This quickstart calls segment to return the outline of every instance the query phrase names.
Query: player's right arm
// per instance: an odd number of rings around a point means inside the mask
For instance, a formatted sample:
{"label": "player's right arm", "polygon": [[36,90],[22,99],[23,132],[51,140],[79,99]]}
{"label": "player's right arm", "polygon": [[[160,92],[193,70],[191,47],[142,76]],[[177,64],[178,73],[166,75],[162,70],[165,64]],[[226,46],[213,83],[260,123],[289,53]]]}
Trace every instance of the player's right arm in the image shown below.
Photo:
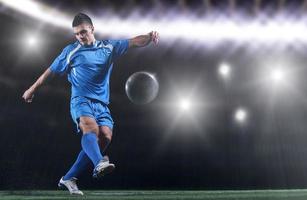
{"label": "player's right arm", "polygon": [[22,97],[25,101],[25,102],[30,103],[32,102],[34,95],[34,94],[40,86],[44,84],[48,78],[49,77],[54,75],[55,74],[61,74],[59,75],[66,73],[69,63],[67,60],[67,56],[70,51],[76,47],[75,43],[74,45],[69,45],[65,47],[61,53],[46,70],[36,81],[36,82],[25,91]]}
{"label": "player's right arm", "polygon": [[31,103],[34,97],[34,94],[41,85],[43,85],[43,83],[45,83],[48,78],[52,73],[50,69],[51,68],[47,68],[47,70],[37,79],[35,83],[28,88],[24,93],[22,97],[25,101],[25,102],[30,103]]}

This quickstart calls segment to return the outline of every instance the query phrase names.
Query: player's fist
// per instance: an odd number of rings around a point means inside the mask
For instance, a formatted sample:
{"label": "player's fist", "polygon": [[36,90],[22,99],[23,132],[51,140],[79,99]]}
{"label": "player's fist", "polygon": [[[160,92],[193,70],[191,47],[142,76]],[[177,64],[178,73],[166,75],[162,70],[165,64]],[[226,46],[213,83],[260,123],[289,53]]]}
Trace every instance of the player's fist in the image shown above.
{"label": "player's fist", "polygon": [[156,31],[151,31],[149,34],[151,38],[151,40],[154,44],[158,44],[159,40],[159,33]]}
{"label": "player's fist", "polygon": [[31,103],[34,97],[34,91],[30,88],[27,90],[26,90],[22,96],[22,98],[26,101],[24,102]]}

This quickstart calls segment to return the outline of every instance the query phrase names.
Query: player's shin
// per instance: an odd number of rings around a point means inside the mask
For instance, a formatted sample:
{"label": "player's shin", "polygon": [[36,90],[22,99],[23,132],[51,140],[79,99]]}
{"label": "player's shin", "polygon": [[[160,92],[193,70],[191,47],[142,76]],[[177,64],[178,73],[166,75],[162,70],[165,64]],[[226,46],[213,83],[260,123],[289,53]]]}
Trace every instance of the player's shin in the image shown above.
{"label": "player's shin", "polygon": [[84,151],[90,159],[94,165],[95,167],[103,158],[103,157],[100,151],[100,149],[98,143],[98,139],[95,133],[93,132],[89,132],[91,133],[87,133],[83,134],[81,141],[81,144]]}

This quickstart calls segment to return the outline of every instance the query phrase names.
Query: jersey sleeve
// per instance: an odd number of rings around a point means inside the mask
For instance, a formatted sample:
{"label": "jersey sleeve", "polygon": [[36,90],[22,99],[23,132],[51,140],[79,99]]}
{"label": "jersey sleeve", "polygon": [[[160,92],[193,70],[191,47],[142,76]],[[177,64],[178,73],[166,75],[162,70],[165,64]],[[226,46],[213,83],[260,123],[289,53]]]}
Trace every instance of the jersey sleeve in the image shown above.
{"label": "jersey sleeve", "polygon": [[126,53],[128,49],[129,43],[130,42],[126,39],[124,40],[110,40],[108,41],[112,44],[113,48],[113,53],[115,57],[121,56],[122,55]]}
{"label": "jersey sleeve", "polygon": [[54,73],[63,75],[61,74],[64,74],[66,72],[69,64],[67,61],[67,57],[69,52],[69,46],[68,46],[64,48],[60,55],[57,56],[53,62],[50,67],[50,70]]}

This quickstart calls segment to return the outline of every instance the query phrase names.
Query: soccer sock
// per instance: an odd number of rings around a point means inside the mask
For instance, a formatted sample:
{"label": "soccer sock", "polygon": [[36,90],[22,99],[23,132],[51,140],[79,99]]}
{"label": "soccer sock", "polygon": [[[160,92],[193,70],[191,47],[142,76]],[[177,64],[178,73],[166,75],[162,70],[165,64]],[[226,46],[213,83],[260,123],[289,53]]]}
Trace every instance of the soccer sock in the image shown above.
{"label": "soccer sock", "polygon": [[76,177],[83,171],[87,169],[90,165],[91,161],[84,151],[82,150],[81,150],[77,158],[77,159],[70,169],[63,178],[63,180],[69,180],[74,177]]}
{"label": "soccer sock", "polygon": [[103,157],[100,151],[100,149],[98,143],[98,139],[95,133],[91,132],[89,133],[83,134],[81,141],[81,144],[84,151],[91,160],[95,167],[98,163],[99,163],[99,161],[103,159]]}

